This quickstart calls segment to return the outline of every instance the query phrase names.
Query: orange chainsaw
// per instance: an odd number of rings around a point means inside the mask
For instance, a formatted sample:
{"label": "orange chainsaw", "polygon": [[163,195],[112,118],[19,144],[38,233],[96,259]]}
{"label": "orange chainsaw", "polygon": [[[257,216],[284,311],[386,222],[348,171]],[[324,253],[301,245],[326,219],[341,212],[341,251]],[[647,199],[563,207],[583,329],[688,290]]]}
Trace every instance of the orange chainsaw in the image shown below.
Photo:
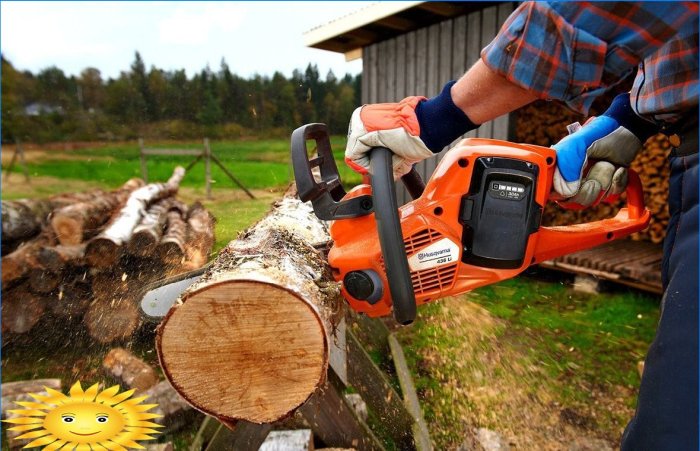
{"label": "orange chainsaw", "polygon": [[[626,197],[627,205],[612,218],[576,225],[549,227],[541,226],[542,211],[550,195],[557,153],[551,148],[491,139],[466,139],[447,152],[426,185],[414,169],[401,179],[413,200],[402,206],[397,205],[392,168],[392,151],[378,146],[370,151],[370,182],[361,184],[345,193],[332,152],[327,127],[323,124],[307,124],[293,131],[291,142],[292,161],[299,198],[312,203],[316,215],[323,220],[331,220],[330,235],[334,241],[327,257],[335,279],[342,283],[342,294],[354,310],[375,317],[392,313],[399,324],[409,324],[415,319],[416,306],[441,298],[462,293],[518,275],[531,265],[627,236],[648,227],[650,212],[645,207],[639,176],[630,169]],[[310,159],[306,142],[314,140],[317,155]]]}

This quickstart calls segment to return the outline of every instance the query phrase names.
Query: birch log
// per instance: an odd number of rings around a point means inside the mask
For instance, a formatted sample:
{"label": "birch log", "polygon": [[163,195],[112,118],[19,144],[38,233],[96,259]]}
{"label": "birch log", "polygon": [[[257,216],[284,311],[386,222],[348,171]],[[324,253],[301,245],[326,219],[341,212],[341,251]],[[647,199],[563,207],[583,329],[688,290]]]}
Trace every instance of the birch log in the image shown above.
{"label": "birch log", "polygon": [[157,183],[149,184],[132,192],[125,205],[119,213],[101,233],[87,244],[86,256],[91,266],[100,267],[110,267],[121,257],[122,245],[129,241],[133,231],[140,221],[148,205],[153,202],[172,195],[176,193],[180,183],[185,174],[184,168],[178,166],[169,180],[165,183]]}
{"label": "birch log", "polygon": [[165,198],[151,205],[139,224],[134,230],[132,236],[127,244],[127,251],[133,255],[143,257],[148,257],[154,252],[162,236],[164,227],[167,220],[167,214],[172,203],[171,198]]}
{"label": "birch log", "polygon": [[54,230],[60,243],[64,245],[76,245],[96,234],[99,228],[107,222],[115,210],[121,207],[127,200],[131,192],[144,186],[142,179],[134,178],[128,181],[119,189],[112,192],[100,194],[89,200],[72,204],[56,210],[53,214],[50,223]]}
{"label": "birch log", "polygon": [[215,240],[214,229],[215,221],[213,217],[204,207],[201,203],[197,202],[189,209],[187,224],[187,242],[185,250],[186,254],[186,269],[196,269],[204,266],[207,262]]}
{"label": "birch log", "polygon": [[326,225],[316,218],[310,206],[290,197],[276,203],[268,215],[224,249],[202,279],[188,289],[163,320],[157,331],[156,346],[161,366],[171,385],[194,407],[224,421],[243,420],[258,423],[273,422],[288,415],[303,403],[324,382],[328,364],[330,336],[344,312],[338,288],[322,255],[313,247],[329,240]]}

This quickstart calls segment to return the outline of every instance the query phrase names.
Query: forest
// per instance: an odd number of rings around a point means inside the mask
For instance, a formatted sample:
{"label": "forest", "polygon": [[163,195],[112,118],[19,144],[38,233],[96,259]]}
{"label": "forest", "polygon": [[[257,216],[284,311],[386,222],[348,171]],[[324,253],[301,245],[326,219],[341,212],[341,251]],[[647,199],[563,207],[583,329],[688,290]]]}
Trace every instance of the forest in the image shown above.
{"label": "forest", "polygon": [[60,141],[118,141],[143,137],[153,139],[192,139],[206,137],[214,139],[232,139],[250,136],[279,137],[288,136],[291,130],[304,123],[321,122],[328,124],[333,134],[344,134],[352,111],[360,104],[361,75],[346,75],[339,79],[331,70],[322,78],[316,65],[308,64],[305,70],[295,69],[290,79],[279,71],[270,76],[256,75],[244,78],[232,72],[223,58],[217,72],[207,67],[191,77],[183,70],[165,70],[152,66],[148,69],[140,54],[136,51],[133,63],[116,78],[103,78],[99,68],[87,67],[77,76],[68,76],[58,67],[49,67],[36,74],[16,69],[9,60],[2,58],[2,143],[18,141],[42,143]]}

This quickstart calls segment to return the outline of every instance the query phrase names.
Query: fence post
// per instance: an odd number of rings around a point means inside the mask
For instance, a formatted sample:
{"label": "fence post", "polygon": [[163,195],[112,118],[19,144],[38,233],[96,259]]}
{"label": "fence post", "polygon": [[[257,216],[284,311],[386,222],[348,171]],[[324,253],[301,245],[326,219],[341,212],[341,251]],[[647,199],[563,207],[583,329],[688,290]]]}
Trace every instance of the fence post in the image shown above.
{"label": "fence post", "polygon": [[205,167],[205,177],[206,191],[207,199],[212,199],[211,192],[211,151],[208,138],[204,138]]}
{"label": "fence post", "polygon": [[145,183],[148,183],[148,176],[147,169],[146,156],[144,152],[144,145],[143,140],[144,139],[140,138],[138,140],[140,152],[140,159],[142,178],[144,179]]}

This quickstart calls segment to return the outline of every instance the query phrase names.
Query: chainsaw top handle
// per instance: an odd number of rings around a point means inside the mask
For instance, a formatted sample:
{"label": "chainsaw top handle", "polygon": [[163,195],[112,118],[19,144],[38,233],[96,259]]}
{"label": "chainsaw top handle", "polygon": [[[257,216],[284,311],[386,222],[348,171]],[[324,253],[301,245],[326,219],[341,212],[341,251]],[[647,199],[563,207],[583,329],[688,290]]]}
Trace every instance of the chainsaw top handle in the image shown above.
{"label": "chainsaw top handle", "polygon": [[389,149],[377,146],[370,151],[370,168],[372,192],[374,200],[375,217],[381,250],[384,260],[385,270],[392,300],[394,317],[399,324],[406,325],[412,323],[416,315],[416,302],[399,218],[397,201],[393,176],[392,157],[393,153]]}

